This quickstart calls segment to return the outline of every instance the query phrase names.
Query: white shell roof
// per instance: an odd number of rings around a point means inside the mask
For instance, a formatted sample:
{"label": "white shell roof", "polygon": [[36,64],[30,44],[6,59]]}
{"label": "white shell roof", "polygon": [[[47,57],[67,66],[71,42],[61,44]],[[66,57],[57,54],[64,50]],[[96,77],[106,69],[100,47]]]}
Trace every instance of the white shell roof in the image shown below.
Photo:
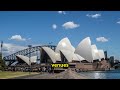
{"label": "white shell roof", "polygon": [[104,51],[102,50],[98,50],[100,58],[102,59],[103,57],[105,59]]}
{"label": "white shell roof", "polygon": [[92,48],[92,52],[93,60],[99,59],[100,61],[100,58],[98,50],[96,46],[97,45],[92,45],[91,48]]}
{"label": "white shell roof", "polygon": [[91,62],[93,61],[92,52],[91,46],[91,42],[90,37],[88,37],[84,39],[80,42],[75,51],[76,54],[78,54],[88,61]]}
{"label": "white shell roof", "polygon": [[58,44],[56,48],[55,52],[59,53],[60,50],[64,50],[74,52],[75,50],[75,49],[71,44],[68,38],[66,37],[67,38],[63,38]]}
{"label": "white shell roof", "polygon": [[68,61],[68,62],[72,62],[72,60],[81,61],[82,60],[86,60],[84,58],[79,55],[74,53],[74,52],[67,51],[65,50],[61,50],[61,51]]}
{"label": "white shell roof", "polygon": [[61,58],[60,53],[55,53],[56,62],[57,61],[61,61]]}
{"label": "white shell roof", "polygon": [[61,51],[68,61],[68,62],[72,62],[73,58],[74,52],[69,51],[65,50],[61,50]]}
{"label": "white shell roof", "polygon": [[[21,59],[29,65],[30,65],[29,58],[29,57],[21,55],[15,55]],[[31,64],[32,63],[33,63],[37,62],[37,56],[34,56],[30,57]]]}
{"label": "white shell roof", "polygon": [[58,56],[56,56],[54,51],[50,48],[46,47],[42,47],[44,50],[48,55],[51,59],[54,64],[56,61],[56,57]]}
{"label": "white shell roof", "polygon": [[84,58],[77,54],[74,54],[73,56],[73,60],[77,60],[79,61],[86,60]]}

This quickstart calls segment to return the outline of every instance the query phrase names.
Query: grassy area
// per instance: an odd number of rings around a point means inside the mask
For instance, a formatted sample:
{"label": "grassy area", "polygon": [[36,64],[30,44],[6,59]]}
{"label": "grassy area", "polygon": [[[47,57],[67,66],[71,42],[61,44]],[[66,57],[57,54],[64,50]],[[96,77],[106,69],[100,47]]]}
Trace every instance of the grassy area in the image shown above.
{"label": "grassy area", "polygon": [[[0,70],[0,79],[9,79],[10,78],[22,76],[29,75],[29,72],[15,72],[7,71],[1,72]],[[31,72],[30,75],[35,74],[39,74],[36,72]]]}

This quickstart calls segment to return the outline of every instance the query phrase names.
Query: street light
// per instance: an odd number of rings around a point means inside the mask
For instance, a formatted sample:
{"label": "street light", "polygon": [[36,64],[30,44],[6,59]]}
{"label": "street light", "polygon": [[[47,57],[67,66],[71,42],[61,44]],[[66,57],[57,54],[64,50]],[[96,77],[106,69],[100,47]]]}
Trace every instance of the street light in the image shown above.
{"label": "street light", "polygon": [[28,45],[29,49],[29,64],[30,68],[29,75],[31,71],[31,62],[30,58],[31,56],[30,52],[32,45]]}

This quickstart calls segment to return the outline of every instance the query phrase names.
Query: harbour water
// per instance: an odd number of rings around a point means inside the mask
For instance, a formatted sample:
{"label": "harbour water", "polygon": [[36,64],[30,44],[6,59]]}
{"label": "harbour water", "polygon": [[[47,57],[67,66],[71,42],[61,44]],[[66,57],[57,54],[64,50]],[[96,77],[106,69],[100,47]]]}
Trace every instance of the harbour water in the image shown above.
{"label": "harbour water", "polygon": [[112,70],[108,71],[94,71],[84,72],[80,72],[80,73],[85,75],[91,78],[92,79],[120,79],[120,70]]}

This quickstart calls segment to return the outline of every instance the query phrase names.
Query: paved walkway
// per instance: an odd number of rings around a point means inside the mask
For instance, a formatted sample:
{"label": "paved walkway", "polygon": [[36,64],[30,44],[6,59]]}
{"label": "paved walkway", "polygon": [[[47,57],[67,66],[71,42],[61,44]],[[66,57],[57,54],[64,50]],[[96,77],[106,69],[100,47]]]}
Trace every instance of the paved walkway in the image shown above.
{"label": "paved walkway", "polygon": [[82,74],[72,71],[69,69],[65,71],[60,73],[46,73],[34,75],[26,76],[14,78],[15,79],[90,79],[90,78]]}

